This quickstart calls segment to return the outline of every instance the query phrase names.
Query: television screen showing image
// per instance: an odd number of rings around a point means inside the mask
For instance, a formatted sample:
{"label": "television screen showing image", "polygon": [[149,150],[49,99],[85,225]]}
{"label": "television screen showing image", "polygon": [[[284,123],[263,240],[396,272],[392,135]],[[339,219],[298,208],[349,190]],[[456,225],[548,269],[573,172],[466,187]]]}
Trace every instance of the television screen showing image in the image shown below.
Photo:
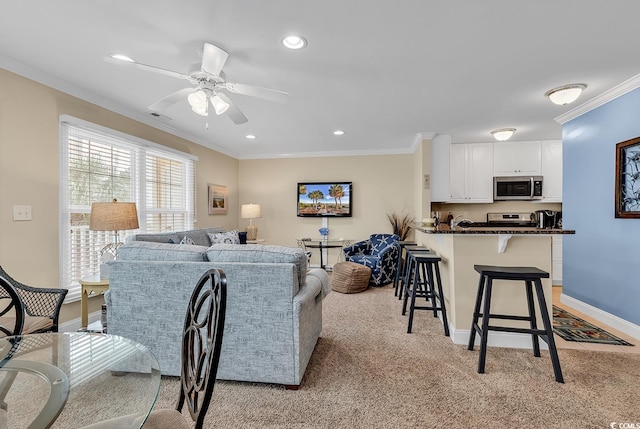
{"label": "television screen showing image", "polygon": [[352,182],[299,182],[297,185],[297,216],[302,217],[348,217],[352,216]]}

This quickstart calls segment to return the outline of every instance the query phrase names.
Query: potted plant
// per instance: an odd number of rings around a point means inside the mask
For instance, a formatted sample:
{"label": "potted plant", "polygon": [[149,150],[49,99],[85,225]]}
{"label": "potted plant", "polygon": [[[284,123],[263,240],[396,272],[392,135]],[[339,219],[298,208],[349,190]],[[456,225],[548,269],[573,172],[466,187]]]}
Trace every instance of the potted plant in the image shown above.
{"label": "potted plant", "polygon": [[406,213],[400,214],[394,212],[387,215],[392,227],[393,233],[399,236],[401,241],[405,241],[410,232],[410,226],[414,221],[414,217],[411,215]]}

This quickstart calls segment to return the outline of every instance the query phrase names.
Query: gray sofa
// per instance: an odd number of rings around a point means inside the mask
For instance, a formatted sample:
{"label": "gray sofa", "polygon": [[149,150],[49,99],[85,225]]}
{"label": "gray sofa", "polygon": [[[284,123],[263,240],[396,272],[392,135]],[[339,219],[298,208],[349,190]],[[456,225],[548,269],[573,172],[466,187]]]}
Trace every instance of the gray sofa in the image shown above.
{"label": "gray sofa", "polygon": [[155,233],[155,242],[140,241],[140,236],[119,247],[117,260],[109,262],[110,289],[105,298],[108,310],[107,325],[109,333],[131,338],[149,347],[158,359],[162,375],[180,376],[182,328],[188,301],[198,279],[209,268],[222,269],[226,275],[228,284],[227,311],[221,356],[217,379],[281,384],[294,388],[300,385],[306,368],[322,328],[322,300],[332,290],[327,273],[320,269],[307,270],[307,257],[301,249],[277,246],[222,244],[208,246],[167,243]]}

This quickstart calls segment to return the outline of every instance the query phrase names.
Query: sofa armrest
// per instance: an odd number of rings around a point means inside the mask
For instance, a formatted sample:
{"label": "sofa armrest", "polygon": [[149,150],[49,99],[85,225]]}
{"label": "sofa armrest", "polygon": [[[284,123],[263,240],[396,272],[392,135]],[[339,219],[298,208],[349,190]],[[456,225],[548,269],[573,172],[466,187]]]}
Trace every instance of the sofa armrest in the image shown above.
{"label": "sofa armrest", "polygon": [[370,247],[370,241],[366,240],[364,241],[357,242],[349,246],[343,248],[343,252],[345,256],[348,256],[356,254],[368,254]]}
{"label": "sofa armrest", "polygon": [[331,284],[330,279],[327,273],[324,269],[319,268],[315,268],[308,271],[306,277],[306,284],[318,285],[320,289],[320,296],[323,300],[331,291]]}

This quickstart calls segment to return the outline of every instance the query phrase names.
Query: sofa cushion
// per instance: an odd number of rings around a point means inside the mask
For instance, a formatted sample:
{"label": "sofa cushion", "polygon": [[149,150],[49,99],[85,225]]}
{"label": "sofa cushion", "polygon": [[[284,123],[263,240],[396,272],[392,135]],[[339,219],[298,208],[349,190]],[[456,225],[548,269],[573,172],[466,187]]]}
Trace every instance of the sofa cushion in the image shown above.
{"label": "sofa cushion", "polygon": [[298,248],[270,245],[246,244],[248,245],[220,244],[214,244],[207,250],[206,255],[209,261],[214,262],[255,262],[278,263],[291,263],[296,264],[299,286],[304,286],[307,273],[307,258],[305,253],[302,249]]}
{"label": "sofa cushion", "polygon": [[205,261],[207,256],[206,254],[208,247],[198,245],[162,243],[142,241],[134,241],[126,243],[118,248],[117,255],[117,260],[133,260],[156,261],[191,261],[198,262]]}
{"label": "sofa cushion", "polygon": [[218,233],[210,233],[208,234],[211,244],[220,244],[224,243],[229,244],[240,244],[239,234],[237,230],[231,230],[233,231]]}

